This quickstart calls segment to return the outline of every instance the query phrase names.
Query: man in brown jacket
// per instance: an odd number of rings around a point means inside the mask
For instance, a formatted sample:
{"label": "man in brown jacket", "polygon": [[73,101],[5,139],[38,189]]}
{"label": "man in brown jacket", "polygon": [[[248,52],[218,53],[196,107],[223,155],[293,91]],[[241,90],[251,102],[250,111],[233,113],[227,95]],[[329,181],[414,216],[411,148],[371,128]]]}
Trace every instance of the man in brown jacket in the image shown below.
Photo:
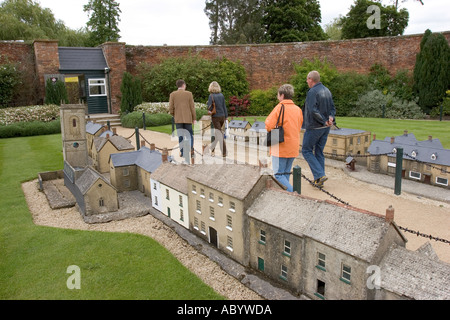
{"label": "man in brown jacket", "polygon": [[196,115],[193,97],[192,93],[186,90],[186,85],[185,81],[180,79],[176,83],[178,90],[171,93],[169,101],[169,112],[174,117],[174,121],[176,125],[177,133],[179,138],[180,152],[181,157],[185,156],[185,161],[189,163],[189,152],[184,152],[184,148],[183,145],[188,146],[190,139],[190,144],[192,155],[193,157],[193,130],[192,125],[196,120]]}

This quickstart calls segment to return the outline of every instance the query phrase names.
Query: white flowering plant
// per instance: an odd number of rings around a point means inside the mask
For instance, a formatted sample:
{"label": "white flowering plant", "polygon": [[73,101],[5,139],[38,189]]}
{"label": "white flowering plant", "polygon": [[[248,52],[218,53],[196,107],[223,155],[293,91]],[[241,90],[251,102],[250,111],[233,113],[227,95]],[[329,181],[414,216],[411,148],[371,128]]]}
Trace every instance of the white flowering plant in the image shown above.
{"label": "white flowering plant", "polygon": [[[134,110],[135,112],[137,111],[144,112],[150,114],[165,113],[169,113],[169,102],[146,102],[136,106]],[[201,109],[205,110],[207,109],[207,105],[203,103],[196,103],[198,102],[194,103],[196,109]]]}
{"label": "white flowering plant", "polygon": [[56,105],[51,104],[49,105],[39,105],[23,107],[12,107],[0,109],[0,125],[5,126],[20,122],[34,122],[32,121],[49,122],[55,120],[60,117],[60,107]]}

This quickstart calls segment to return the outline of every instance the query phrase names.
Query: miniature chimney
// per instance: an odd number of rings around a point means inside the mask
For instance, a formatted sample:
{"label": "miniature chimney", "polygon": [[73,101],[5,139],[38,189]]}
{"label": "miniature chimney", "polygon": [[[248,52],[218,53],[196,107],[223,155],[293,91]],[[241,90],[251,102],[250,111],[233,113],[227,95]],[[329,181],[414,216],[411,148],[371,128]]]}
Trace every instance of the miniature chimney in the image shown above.
{"label": "miniature chimney", "polygon": [[391,143],[392,145],[395,141],[395,137],[391,137]]}
{"label": "miniature chimney", "polygon": [[141,148],[145,146],[145,140],[142,140],[141,143]]}
{"label": "miniature chimney", "polygon": [[117,128],[112,128],[113,135],[117,135]]}
{"label": "miniature chimney", "polygon": [[154,143],[150,143],[150,149],[151,151],[155,151],[156,149],[156,147]]}
{"label": "miniature chimney", "polygon": [[404,130],[404,135],[407,136],[408,136],[408,130]]}
{"label": "miniature chimney", "polygon": [[393,207],[392,206],[391,204],[387,210],[386,209],[386,214],[385,218],[388,223],[389,221],[389,223],[394,221],[394,211],[395,211]]}
{"label": "miniature chimney", "polygon": [[376,140],[376,134],[373,134],[373,140]]}
{"label": "miniature chimney", "polygon": [[106,139],[109,139],[110,137],[109,133],[106,134]]}
{"label": "miniature chimney", "polygon": [[430,134],[428,137],[429,142],[430,141],[432,141],[432,136]]}
{"label": "miniature chimney", "polygon": [[167,148],[164,148],[162,152],[162,161],[163,163],[168,162],[168,152]]}

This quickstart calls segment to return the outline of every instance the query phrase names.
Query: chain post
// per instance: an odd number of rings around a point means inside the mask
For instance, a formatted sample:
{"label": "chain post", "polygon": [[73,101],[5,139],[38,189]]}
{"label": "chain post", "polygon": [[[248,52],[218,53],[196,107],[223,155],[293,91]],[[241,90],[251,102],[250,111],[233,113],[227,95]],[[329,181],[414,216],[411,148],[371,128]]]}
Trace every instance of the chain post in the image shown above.
{"label": "chain post", "polygon": [[396,159],[395,181],[395,191],[394,191],[396,195],[400,195],[401,193],[402,173],[403,168],[402,164],[403,160],[403,148],[397,148]]}
{"label": "chain post", "polygon": [[293,191],[299,193],[297,194],[301,194],[301,179],[302,175],[301,174],[301,167],[297,165],[293,168]]}

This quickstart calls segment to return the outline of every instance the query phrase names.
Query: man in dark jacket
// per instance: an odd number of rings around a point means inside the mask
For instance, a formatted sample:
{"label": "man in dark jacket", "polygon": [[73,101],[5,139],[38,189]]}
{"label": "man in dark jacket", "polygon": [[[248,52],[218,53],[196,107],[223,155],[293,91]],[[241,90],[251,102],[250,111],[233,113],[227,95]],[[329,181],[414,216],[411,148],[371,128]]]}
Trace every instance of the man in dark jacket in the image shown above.
{"label": "man in dark jacket", "polygon": [[309,88],[306,99],[305,106],[304,122],[305,132],[302,147],[302,153],[304,158],[308,163],[313,174],[315,185],[321,188],[324,182],[328,179],[325,174],[325,160],[323,151],[326,144],[330,128],[333,124],[336,112],[331,92],[320,81],[320,74],[316,71],[311,71],[307,77],[307,81]]}

